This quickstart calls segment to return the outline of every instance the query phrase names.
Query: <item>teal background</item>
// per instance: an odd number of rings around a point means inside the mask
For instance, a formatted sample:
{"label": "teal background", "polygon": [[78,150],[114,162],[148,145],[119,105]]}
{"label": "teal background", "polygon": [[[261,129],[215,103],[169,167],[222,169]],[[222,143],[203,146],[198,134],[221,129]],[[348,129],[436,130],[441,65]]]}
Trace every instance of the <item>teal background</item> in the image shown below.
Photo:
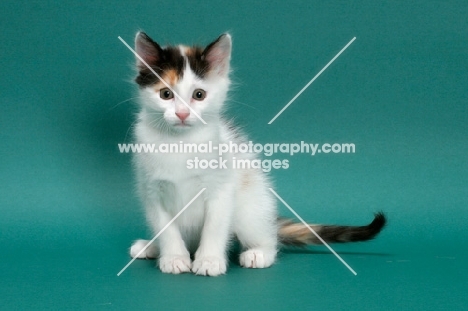
{"label": "teal background", "polygon": [[[296,308],[322,310],[466,310],[467,268],[468,143],[467,77],[468,59],[468,5],[466,1],[250,1],[214,2],[164,1],[102,2],[1,1],[0,6],[1,41],[0,118],[1,133],[0,244],[0,309],[99,310],[155,309],[160,310],[211,309],[283,310]],[[356,154],[298,155],[290,158],[290,169],[272,171],[276,191],[305,219],[318,223],[363,224],[369,222],[374,211],[386,211],[390,224],[374,242],[332,246],[359,274],[354,277],[326,248],[318,246],[304,250],[283,250],[275,267],[262,270],[241,269],[234,256],[227,275],[216,278],[164,275],[149,261],[136,261],[119,277],[115,276],[129,260],[128,249],[133,239],[150,237],[134,188],[129,155],[119,154],[116,143],[131,142],[131,126],[137,109],[133,79],[133,54],[117,39],[118,35],[131,43],[138,29],[142,29],[160,43],[208,43],[227,30],[233,35],[233,82],[230,113],[255,142],[306,142],[317,143],[351,142],[356,145]],[[355,35],[357,39],[271,126],[266,123]],[[279,204],[281,215],[293,216]]]}

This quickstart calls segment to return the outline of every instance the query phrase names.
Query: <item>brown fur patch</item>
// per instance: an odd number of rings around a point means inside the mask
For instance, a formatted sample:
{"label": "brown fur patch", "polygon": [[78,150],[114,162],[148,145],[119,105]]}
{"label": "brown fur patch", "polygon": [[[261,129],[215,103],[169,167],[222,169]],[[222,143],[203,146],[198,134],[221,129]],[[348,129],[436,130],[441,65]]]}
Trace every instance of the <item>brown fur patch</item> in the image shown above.
{"label": "brown fur patch", "polygon": [[203,48],[197,46],[194,46],[190,47],[185,47],[184,53],[187,58],[190,67],[196,75],[202,78],[209,72],[209,64],[207,60],[205,59],[204,50]]}
{"label": "brown fur patch", "polygon": [[188,57],[193,57],[195,55],[195,51],[196,47],[191,47],[183,46],[184,52],[184,54]]}
{"label": "brown fur patch", "polygon": [[250,175],[247,170],[242,176],[241,181],[241,187],[245,189],[249,188],[250,184],[251,185]]}
{"label": "brown fur patch", "polygon": [[165,72],[164,73],[162,77],[164,81],[172,86],[176,84],[179,79],[179,76],[176,70],[172,69],[169,70]]}
{"label": "brown fur patch", "polygon": [[[172,87],[178,82],[180,78],[176,70],[169,70],[165,72],[161,76],[163,80]],[[162,89],[167,87],[162,81],[158,80],[158,82],[153,86],[154,90],[158,92]]]}

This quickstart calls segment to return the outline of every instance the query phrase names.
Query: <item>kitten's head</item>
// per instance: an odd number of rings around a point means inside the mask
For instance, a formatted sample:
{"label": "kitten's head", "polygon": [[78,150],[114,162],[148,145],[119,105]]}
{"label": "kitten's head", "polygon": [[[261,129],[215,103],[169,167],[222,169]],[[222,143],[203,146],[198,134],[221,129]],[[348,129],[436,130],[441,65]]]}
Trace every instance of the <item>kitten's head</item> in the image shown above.
{"label": "kitten's head", "polygon": [[231,38],[229,34],[224,34],[204,48],[195,46],[189,47],[183,45],[162,47],[143,32],[136,34],[135,51],[142,59],[137,58],[137,68],[139,72],[136,81],[140,88],[144,112],[153,126],[165,129],[175,133],[184,132],[194,127],[217,120],[229,87],[229,67],[231,52]]}

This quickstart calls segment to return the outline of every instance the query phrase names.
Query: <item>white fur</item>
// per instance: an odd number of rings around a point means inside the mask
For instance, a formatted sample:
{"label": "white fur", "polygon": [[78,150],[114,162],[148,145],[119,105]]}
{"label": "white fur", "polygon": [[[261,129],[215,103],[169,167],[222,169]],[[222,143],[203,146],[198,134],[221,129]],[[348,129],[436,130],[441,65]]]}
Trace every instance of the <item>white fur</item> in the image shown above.
{"label": "white fur", "polygon": [[[175,274],[192,271],[194,274],[215,276],[226,273],[227,267],[227,249],[230,241],[234,236],[238,238],[244,249],[240,257],[241,265],[248,268],[264,268],[273,264],[277,251],[277,230],[275,201],[268,189],[269,182],[262,169],[232,169],[231,161],[232,157],[254,159],[254,154],[226,154],[222,157],[228,160],[228,169],[187,169],[187,159],[218,159],[218,153],[214,153],[181,154],[141,153],[135,155],[135,165],[139,193],[145,207],[148,222],[156,235],[202,188],[207,188],[170,227],[166,229],[156,241],[159,254],[159,266],[162,272]],[[204,125],[192,112],[187,119],[185,127],[174,113],[181,109],[185,109],[177,97],[171,100],[163,100],[152,87],[141,89],[142,105],[135,131],[136,143],[206,143],[211,140],[214,145],[231,141],[239,143],[244,139],[230,129],[220,115],[229,87],[228,69],[231,49],[231,40],[228,34],[220,42],[216,56],[221,55],[222,59],[218,59],[219,70],[209,75],[206,79],[200,79],[186,66],[182,80],[172,87],[208,123]],[[196,101],[191,98],[193,91],[198,88],[205,90],[207,95],[202,102]],[[144,246],[144,241],[139,240],[131,247],[131,255],[135,256]],[[139,258],[155,257],[155,248],[151,246]],[[193,254],[194,262],[190,261]]]}

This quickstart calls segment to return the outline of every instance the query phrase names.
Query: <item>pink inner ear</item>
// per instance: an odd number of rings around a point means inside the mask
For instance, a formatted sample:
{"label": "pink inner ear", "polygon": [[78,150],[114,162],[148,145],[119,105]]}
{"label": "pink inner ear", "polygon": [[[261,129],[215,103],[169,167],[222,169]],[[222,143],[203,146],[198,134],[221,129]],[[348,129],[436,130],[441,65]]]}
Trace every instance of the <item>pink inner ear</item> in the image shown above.
{"label": "pink inner ear", "polygon": [[210,63],[212,70],[216,71],[219,74],[227,74],[229,66],[230,56],[230,52],[231,48],[230,39],[223,38],[217,42],[211,47],[206,55],[206,60]]}
{"label": "pink inner ear", "polygon": [[[137,40],[136,45],[135,51],[147,64],[151,64],[156,62],[158,60],[158,56],[157,49],[149,43],[147,42],[142,42],[141,40]],[[139,67],[146,67],[138,58],[137,62]]]}
{"label": "pink inner ear", "polygon": [[218,49],[213,49],[215,50],[210,51],[206,58],[207,60],[211,65],[212,70],[216,71],[219,74],[223,74],[227,73],[228,65],[229,67],[229,54],[222,50]]}
{"label": "pink inner ear", "polygon": [[216,66],[221,65],[224,63],[226,57],[227,57],[226,53],[222,50],[218,48],[216,48],[211,51],[210,52],[206,57],[209,62]]}

